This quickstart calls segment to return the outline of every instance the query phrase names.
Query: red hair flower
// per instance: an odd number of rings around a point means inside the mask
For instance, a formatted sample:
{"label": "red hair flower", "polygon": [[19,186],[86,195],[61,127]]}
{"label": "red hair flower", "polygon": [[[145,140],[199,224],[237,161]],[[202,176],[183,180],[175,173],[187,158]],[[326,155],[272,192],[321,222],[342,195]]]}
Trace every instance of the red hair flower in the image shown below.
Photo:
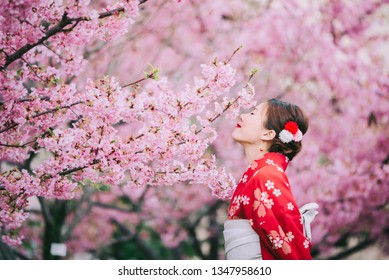
{"label": "red hair flower", "polygon": [[285,124],[284,129],[286,130],[292,133],[292,134],[296,134],[297,133],[299,128],[298,127],[297,123],[293,121],[289,121]]}
{"label": "red hair flower", "polygon": [[289,121],[284,125],[284,129],[280,132],[279,137],[280,140],[284,143],[288,143],[292,141],[298,142],[302,140],[302,133],[299,129],[297,123],[293,121]]}

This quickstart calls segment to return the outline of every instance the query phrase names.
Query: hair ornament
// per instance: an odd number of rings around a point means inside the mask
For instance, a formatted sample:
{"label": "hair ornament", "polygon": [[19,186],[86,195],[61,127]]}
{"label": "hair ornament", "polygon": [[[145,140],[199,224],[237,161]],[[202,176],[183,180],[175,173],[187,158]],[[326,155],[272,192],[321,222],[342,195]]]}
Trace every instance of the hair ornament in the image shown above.
{"label": "hair ornament", "polygon": [[302,133],[299,129],[297,123],[293,121],[287,121],[289,122],[285,123],[284,129],[279,133],[279,139],[284,143],[288,143],[292,141],[298,142],[302,140]]}

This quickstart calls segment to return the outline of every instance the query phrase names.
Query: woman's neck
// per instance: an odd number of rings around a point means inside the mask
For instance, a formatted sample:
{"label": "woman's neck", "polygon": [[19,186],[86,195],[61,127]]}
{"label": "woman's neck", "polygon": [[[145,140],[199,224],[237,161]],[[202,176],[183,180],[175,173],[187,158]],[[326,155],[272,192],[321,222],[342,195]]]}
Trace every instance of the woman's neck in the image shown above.
{"label": "woman's neck", "polygon": [[263,147],[263,151],[256,145],[245,145],[243,146],[245,153],[245,158],[250,165],[255,159],[258,159],[264,156],[263,155],[267,153],[267,148]]}

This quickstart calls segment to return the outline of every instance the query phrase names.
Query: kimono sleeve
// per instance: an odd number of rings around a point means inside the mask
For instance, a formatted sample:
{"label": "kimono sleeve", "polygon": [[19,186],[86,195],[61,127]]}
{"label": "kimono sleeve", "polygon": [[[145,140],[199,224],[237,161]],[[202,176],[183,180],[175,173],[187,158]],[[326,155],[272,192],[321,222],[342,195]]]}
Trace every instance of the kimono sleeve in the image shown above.
{"label": "kimono sleeve", "polygon": [[260,238],[261,248],[263,259],[312,259],[310,252],[311,245],[308,239],[304,236],[301,215],[289,187],[287,178],[285,174],[271,168],[265,167],[260,169],[257,173],[248,183],[244,194],[249,198],[249,202],[243,205],[245,215],[254,229],[258,234]]}

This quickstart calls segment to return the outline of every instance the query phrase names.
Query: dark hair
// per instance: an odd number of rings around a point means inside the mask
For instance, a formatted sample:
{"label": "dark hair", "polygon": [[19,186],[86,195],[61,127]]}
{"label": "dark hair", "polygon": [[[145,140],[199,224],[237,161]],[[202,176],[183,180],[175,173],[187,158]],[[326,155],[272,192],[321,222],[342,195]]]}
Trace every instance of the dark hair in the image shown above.
{"label": "dark hair", "polygon": [[289,160],[291,160],[301,151],[302,147],[301,141],[298,142],[292,141],[288,143],[283,143],[279,138],[279,134],[284,128],[285,122],[292,121],[296,122],[303,135],[307,132],[309,123],[308,118],[304,112],[296,105],[276,99],[271,99],[267,101],[267,119],[264,124],[264,128],[276,131],[276,137],[272,141],[269,152],[278,152],[288,157]]}

